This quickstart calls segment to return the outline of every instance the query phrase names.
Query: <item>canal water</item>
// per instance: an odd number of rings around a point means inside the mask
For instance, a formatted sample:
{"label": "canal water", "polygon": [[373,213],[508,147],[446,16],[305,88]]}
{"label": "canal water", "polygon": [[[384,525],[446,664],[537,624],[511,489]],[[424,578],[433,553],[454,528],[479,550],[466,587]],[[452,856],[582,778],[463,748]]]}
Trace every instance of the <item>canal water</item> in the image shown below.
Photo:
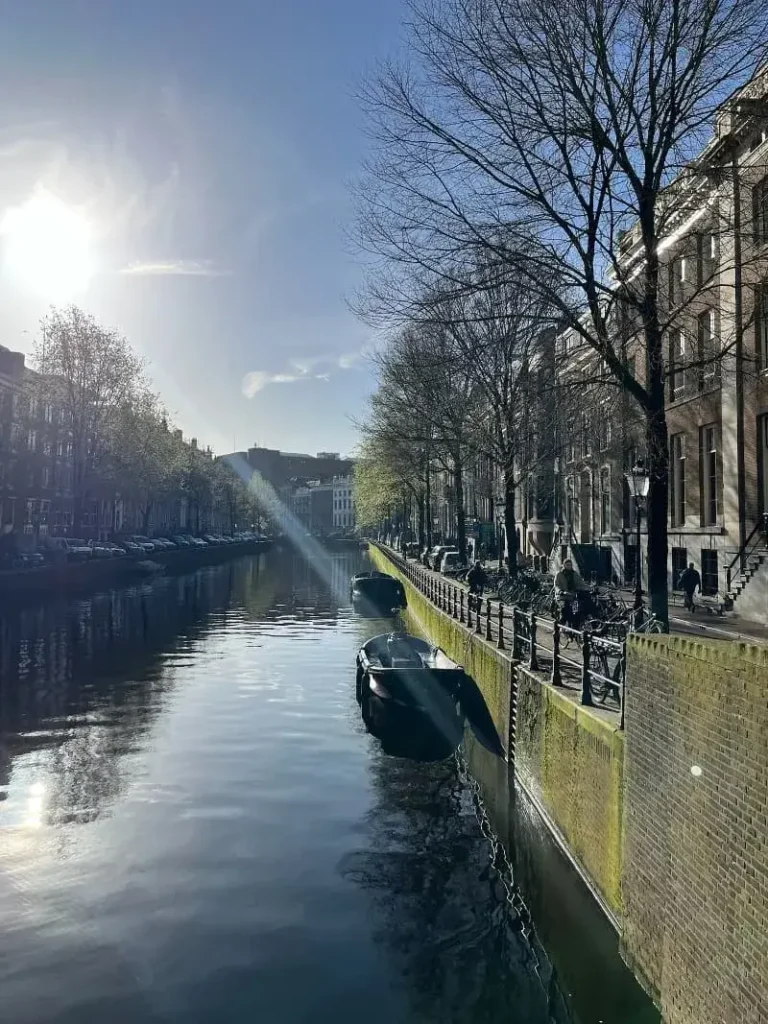
{"label": "canal water", "polygon": [[[347,605],[348,580],[362,556],[273,553],[76,601],[0,611],[0,1018],[18,1024],[197,1022],[471,1024],[570,1022],[645,1024],[658,1018],[617,955],[616,937],[521,797],[503,797],[506,767],[468,734],[466,750],[432,764],[388,756],[363,727],[354,694],[354,658],[359,645],[381,624],[356,618]],[[476,778],[497,780],[486,802]]]}

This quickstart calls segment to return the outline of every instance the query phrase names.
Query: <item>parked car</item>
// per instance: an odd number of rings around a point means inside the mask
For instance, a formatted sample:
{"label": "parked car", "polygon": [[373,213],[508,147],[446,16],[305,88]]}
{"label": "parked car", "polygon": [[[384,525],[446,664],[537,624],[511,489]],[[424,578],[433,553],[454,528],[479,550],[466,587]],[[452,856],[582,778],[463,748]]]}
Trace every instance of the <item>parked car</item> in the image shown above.
{"label": "parked car", "polygon": [[216,535],[208,534],[202,536],[203,540],[210,545],[218,546],[222,544],[223,540]]}
{"label": "parked car", "polygon": [[113,557],[113,551],[110,543],[105,541],[92,540],[87,543],[91,550],[92,557],[99,559],[108,559]]}
{"label": "parked car", "polygon": [[45,561],[43,554],[37,551],[8,551],[0,554],[0,569],[12,569],[12,570],[37,568],[43,565]]}
{"label": "parked car", "polygon": [[172,539],[178,548],[189,548],[193,546],[192,540],[193,539],[186,535],[174,535]]}
{"label": "parked car", "polygon": [[208,541],[201,537],[190,537],[190,542],[192,546],[197,547],[205,547],[209,546]]}
{"label": "parked car", "polygon": [[436,570],[439,570],[442,558],[445,552],[449,550],[455,550],[449,545],[439,545],[433,547],[429,555],[429,567]]}
{"label": "parked car", "polygon": [[92,553],[91,549],[85,541],[77,538],[61,537],[48,537],[45,545],[46,551],[56,556],[57,554],[69,561],[84,561],[92,558]]}
{"label": "parked car", "polygon": [[156,547],[162,550],[172,550],[177,547],[171,539],[164,537],[154,537],[152,540]]}
{"label": "parked car", "polygon": [[442,574],[449,574],[454,572],[463,567],[464,564],[459,551],[454,549],[449,549],[443,554],[440,566],[440,570]]}
{"label": "parked car", "polygon": [[148,537],[141,535],[132,535],[126,539],[139,546],[146,554],[152,553],[158,549],[153,541],[151,541]]}
{"label": "parked car", "polygon": [[146,550],[143,545],[136,542],[130,539],[125,539],[120,542],[120,545],[124,552],[130,555],[142,555],[146,554]]}

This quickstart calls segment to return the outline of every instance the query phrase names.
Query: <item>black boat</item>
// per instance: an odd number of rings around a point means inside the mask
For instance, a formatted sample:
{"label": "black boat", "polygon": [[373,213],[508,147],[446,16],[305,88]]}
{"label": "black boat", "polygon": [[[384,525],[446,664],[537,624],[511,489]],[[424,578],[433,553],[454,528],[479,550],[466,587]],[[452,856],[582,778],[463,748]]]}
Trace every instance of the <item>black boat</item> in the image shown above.
{"label": "black boat", "polygon": [[360,650],[357,657],[357,696],[366,726],[378,735],[387,730],[420,729],[424,735],[432,734],[457,746],[463,730],[463,717],[457,706],[465,675],[464,670],[441,649],[417,637],[403,633],[391,633],[373,637]]}
{"label": "black boat", "polygon": [[407,606],[405,589],[401,581],[390,575],[376,571],[359,573],[352,578],[350,584],[350,600],[355,611],[368,616],[386,616]]}

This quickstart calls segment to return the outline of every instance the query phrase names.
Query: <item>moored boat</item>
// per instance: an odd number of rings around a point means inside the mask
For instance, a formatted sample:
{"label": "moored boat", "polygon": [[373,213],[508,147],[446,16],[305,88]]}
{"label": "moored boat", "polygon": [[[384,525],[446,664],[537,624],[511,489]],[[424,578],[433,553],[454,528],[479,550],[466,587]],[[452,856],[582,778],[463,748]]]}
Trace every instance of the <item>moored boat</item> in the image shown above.
{"label": "moored boat", "polygon": [[386,616],[407,606],[405,589],[401,581],[388,574],[376,571],[357,573],[350,581],[350,600],[356,613],[373,616]]}
{"label": "moored boat", "polygon": [[457,743],[461,734],[463,718],[456,708],[465,676],[464,670],[441,649],[420,638],[404,633],[390,633],[371,638],[359,651],[357,659],[357,697],[367,726],[373,731],[417,727]]}

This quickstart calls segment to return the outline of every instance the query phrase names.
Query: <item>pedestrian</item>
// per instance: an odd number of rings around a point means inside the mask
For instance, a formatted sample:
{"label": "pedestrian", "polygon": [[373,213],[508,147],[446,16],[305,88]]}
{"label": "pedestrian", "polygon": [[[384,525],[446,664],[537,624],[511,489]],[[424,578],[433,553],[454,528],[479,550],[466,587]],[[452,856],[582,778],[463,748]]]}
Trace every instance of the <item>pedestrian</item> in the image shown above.
{"label": "pedestrian", "polygon": [[481,597],[486,581],[486,575],[484,570],[480,561],[477,560],[467,574],[467,582],[469,586],[469,590],[470,594],[476,594]]}
{"label": "pedestrian", "polygon": [[694,595],[697,589],[701,592],[701,578],[693,563],[689,563],[688,567],[681,574],[678,581],[678,585],[684,594],[684,607],[694,613],[695,613]]}

